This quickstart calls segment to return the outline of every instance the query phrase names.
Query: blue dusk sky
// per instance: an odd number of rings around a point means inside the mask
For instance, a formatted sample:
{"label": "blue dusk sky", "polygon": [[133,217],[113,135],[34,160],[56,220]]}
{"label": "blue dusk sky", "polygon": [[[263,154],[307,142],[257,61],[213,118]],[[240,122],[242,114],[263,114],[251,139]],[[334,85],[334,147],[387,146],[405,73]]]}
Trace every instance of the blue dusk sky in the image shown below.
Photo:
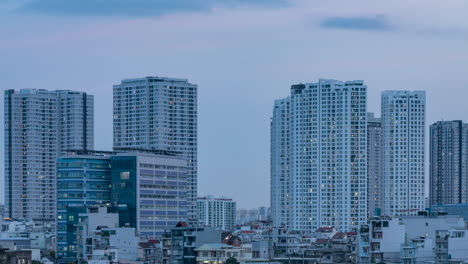
{"label": "blue dusk sky", "polygon": [[[112,149],[112,85],[125,78],[160,76],[187,78],[199,88],[199,195],[213,195],[231,197],[237,200],[239,209],[269,205],[269,125],[274,100],[288,96],[290,85],[302,82],[314,82],[321,78],[344,80],[364,80],[368,87],[368,110],[380,114],[380,91],[393,89],[427,90],[427,125],[439,120],[461,119],[468,122],[468,0],[387,1],[354,0],[107,0],[1,0],[0,5],[0,72],[2,89],[40,88],[45,89],[68,89],[88,92],[95,95],[95,149],[108,150]],[[3,190],[3,151],[1,161],[1,190]]]}

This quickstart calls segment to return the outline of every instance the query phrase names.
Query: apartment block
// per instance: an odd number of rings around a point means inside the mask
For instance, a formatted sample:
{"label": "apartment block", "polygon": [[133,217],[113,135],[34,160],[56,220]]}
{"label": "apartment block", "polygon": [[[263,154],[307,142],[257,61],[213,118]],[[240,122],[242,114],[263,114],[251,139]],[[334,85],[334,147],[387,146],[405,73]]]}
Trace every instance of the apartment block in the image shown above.
{"label": "apartment block", "polygon": [[59,155],[69,149],[94,149],[94,96],[85,93],[66,90],[51,91],[40,89],[23,89],[19,91],[6,90],[4,99],[5,143],[5,199],[6,217],[13,219],[53,223],[56,218],[56,161]]}

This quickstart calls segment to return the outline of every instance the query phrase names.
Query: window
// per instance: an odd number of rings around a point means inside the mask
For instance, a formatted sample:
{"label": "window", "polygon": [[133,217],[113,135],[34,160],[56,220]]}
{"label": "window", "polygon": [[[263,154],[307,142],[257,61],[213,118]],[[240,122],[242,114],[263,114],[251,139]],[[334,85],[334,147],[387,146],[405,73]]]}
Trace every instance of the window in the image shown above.
{"label": "window", "polygon": [[123,180],[128,180],[130,175],[130,172],[120,172],[120,179]]}

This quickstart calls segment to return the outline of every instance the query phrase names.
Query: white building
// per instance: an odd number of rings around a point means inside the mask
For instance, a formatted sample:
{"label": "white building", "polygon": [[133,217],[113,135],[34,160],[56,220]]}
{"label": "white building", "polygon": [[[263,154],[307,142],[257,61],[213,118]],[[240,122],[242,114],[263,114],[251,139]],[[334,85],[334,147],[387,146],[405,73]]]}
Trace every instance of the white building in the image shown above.
{"label": "white building", "polygon": [[216,198],[212,196],[205,197],[199,197],[197,202],[198,206],[198,219],[204,226],[219,228],[223,230],[231,230],[233,229],[236,217],[236,202],[231,199],[227,198]]}
{"label": "white building", "polygon": [[144,77],[146,78],[128,79],[122,80],[121,84],[113,85],[114,95],[114,149],[125,148],[137,148],[176,151],[181,153],[183,158],[187,160],[189,169],[188,182],[189,218],[196,218],[197,180],[197,85],[189,83],[187,79],[183,79],[159,77]]}
{"label": "white building", "polygon": [[388,215],[413,215],[424,209],[425,200],[424,191],[425,160],[424,156],[425,146],[425,108],[426,104],[424,91],[383,91],[381,104],[384,157],[383,165],[384,181],[384,213]]}
{"label": "white building", "polygon": [[275,225],[279,226],[282,225],[290,224],[292,220],[292,184],[290,170],[290,158],[291,154],[290,145],[290,123],[291,97],[274,101],[273,116],[271,122],[271,150],[270,160],[271,168],[270,190],[271,196],[271,216]]}
{"label": "white building", "polygon": [[94,97],[85,93],[64,90],[50,91],[39,89],[23,89],[19,91],[11,90],[5,91],[5,102],[4,106],[5,126],[5,199],[6,217],[11,219],[32,220],[38,222],[54,222],[56,217],[56,158],[67,149],[94,149]]}
{"label": "white building", "polygon": [[413,216],[389,217],[387,216],[371,219],[369,225],[363,225],[360,231],[358,243],[358,263],[373,263],[388,262],[392,263],[401,261],[401,263],[419,263],[423,260],[430,261],[434,261],[437,251],[436,251],[438,235],[439,230],[461,229],[466,230],[463,217],[450,215],[425,215],[423,216]]}
{"label": "white building", "polygon": [[90,260],[97,261],[106,260],[119,261],[120,259],[133,260],[137,260],[138,256],[138,248],[139,238],[136,233],[136,229],[128,227],[118,227],[119,223],[119,217],[117,213],[110,213],[106,210],[109,208],[103,206],[89,207],[88,213],[79,214],[79,223],[77,227],[77,238],[78,260]]}
{"label": "white building", "polygon": [[275,225],[285,224],[290,230],[313,231],[322,226],[333,226],[342,231],[348,231],[356,228],[367,220],[367,126],[367,88],[362,81],[342,81],[320,79],[318,83],[299,84],[291,86],[291,96],[283,100],[275,102],[274,114],[271,126],[271,181],[272,187],[271,200],[272,218]]}

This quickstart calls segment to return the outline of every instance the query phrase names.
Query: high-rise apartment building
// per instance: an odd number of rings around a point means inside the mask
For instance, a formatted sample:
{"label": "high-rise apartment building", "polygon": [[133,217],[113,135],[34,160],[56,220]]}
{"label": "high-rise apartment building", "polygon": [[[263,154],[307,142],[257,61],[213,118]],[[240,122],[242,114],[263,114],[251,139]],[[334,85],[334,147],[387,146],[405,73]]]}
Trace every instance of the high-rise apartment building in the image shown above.
{"label": "high-rise apartment building", "polygon": [[94,149],[94,97],[85,93],[64,90],[50,91],[39,89],[24,89],[19,91],[11,90],[5,91],[4,117],[5,123],[5,205],[7,209],[7,217],[14,219],[23,219],[44,222],[54,222],[56,218],[56,159],[64,151],[68,149]]}
{"label": "high-rise apartment building", "polygon": [[270,177],[271,211],[272,219],[274,219],[276,225],[281,225],[289,223],[291,221],[292,205],[292,199],[290,175],[290,102],[290,97],[284,99],[276,100],[273,109],[273,116],[271,122],[271,140],[270,149],[271,153],[270,157],[271,161],[271,179]]}
{"label": "high-rise apartment building", "polygon": [[227,198],[216,198],[212,196],[205,197],[199,197],[197,202],[198,206],[198,220],[205,226],[218,228],[224,230],[232,230],[234,226],[236,217],[236,202],[231,199]]}
{"label": "high-rise apartment building", "polygon": [[414,215],[419,211],[424,209],[425,198],[424,193],[424,185],[425,181],[424,177],[425,163],[424,155],[425,143],[425,106],[426,104],[424,91],[383,91],[381,103],[383,146],[383,152],[384,198],[384,213],[391,216],[404,215]]}
{"label": "high-rise apartment building", "polygon": [[166,150],[179,152],[188,163],[189,174],[187,178],[188,183],[189,218],[196,218],[197,178],[197,85],[189,83],[186,79],[155,77],[144,77],[146,78],[128,79],[124,80],[119,84],[113,86],[114,94],[114,149],[125,148],[133,148]]}
{"label": "high-rise apartment building", "polygon": [[368,139],[367,146],[368,181],[369,217],[378,215],[377,211],[381,211],[383,207],[383,170],[382,135],[382,127],[381,118],[376,118],[373,113],[368,113],[367,138]]}
{"label": "high-rise apartment building", "polygon": [[468,125],[459,120],[454,121],[439,121],[430,126],[430,205],[468,203]]}
{"label": "high-rise apartment building", "polygon": [[[278,185],[271,198],[272,216],[275,225],[283,224],[292,230],[313,231],[322,226],[333,226],[342,231],[353,230],[367,221],[367,144],[367,88],[362,81],[342,81],[320,79],[318,83],[299,84],[291,86],[291,96],[282,101],[276,101],[272,123],[271,157],[272,165],[272,184]],[[279,213],[287,200],[290,204],[289,218]],[[281,148],[288,143],[288,151]],[[286,112],[289,100],[289,113]],[[290,187],[282,187],[286,183]],[[284,121],[286,127],[281,127]]]}

